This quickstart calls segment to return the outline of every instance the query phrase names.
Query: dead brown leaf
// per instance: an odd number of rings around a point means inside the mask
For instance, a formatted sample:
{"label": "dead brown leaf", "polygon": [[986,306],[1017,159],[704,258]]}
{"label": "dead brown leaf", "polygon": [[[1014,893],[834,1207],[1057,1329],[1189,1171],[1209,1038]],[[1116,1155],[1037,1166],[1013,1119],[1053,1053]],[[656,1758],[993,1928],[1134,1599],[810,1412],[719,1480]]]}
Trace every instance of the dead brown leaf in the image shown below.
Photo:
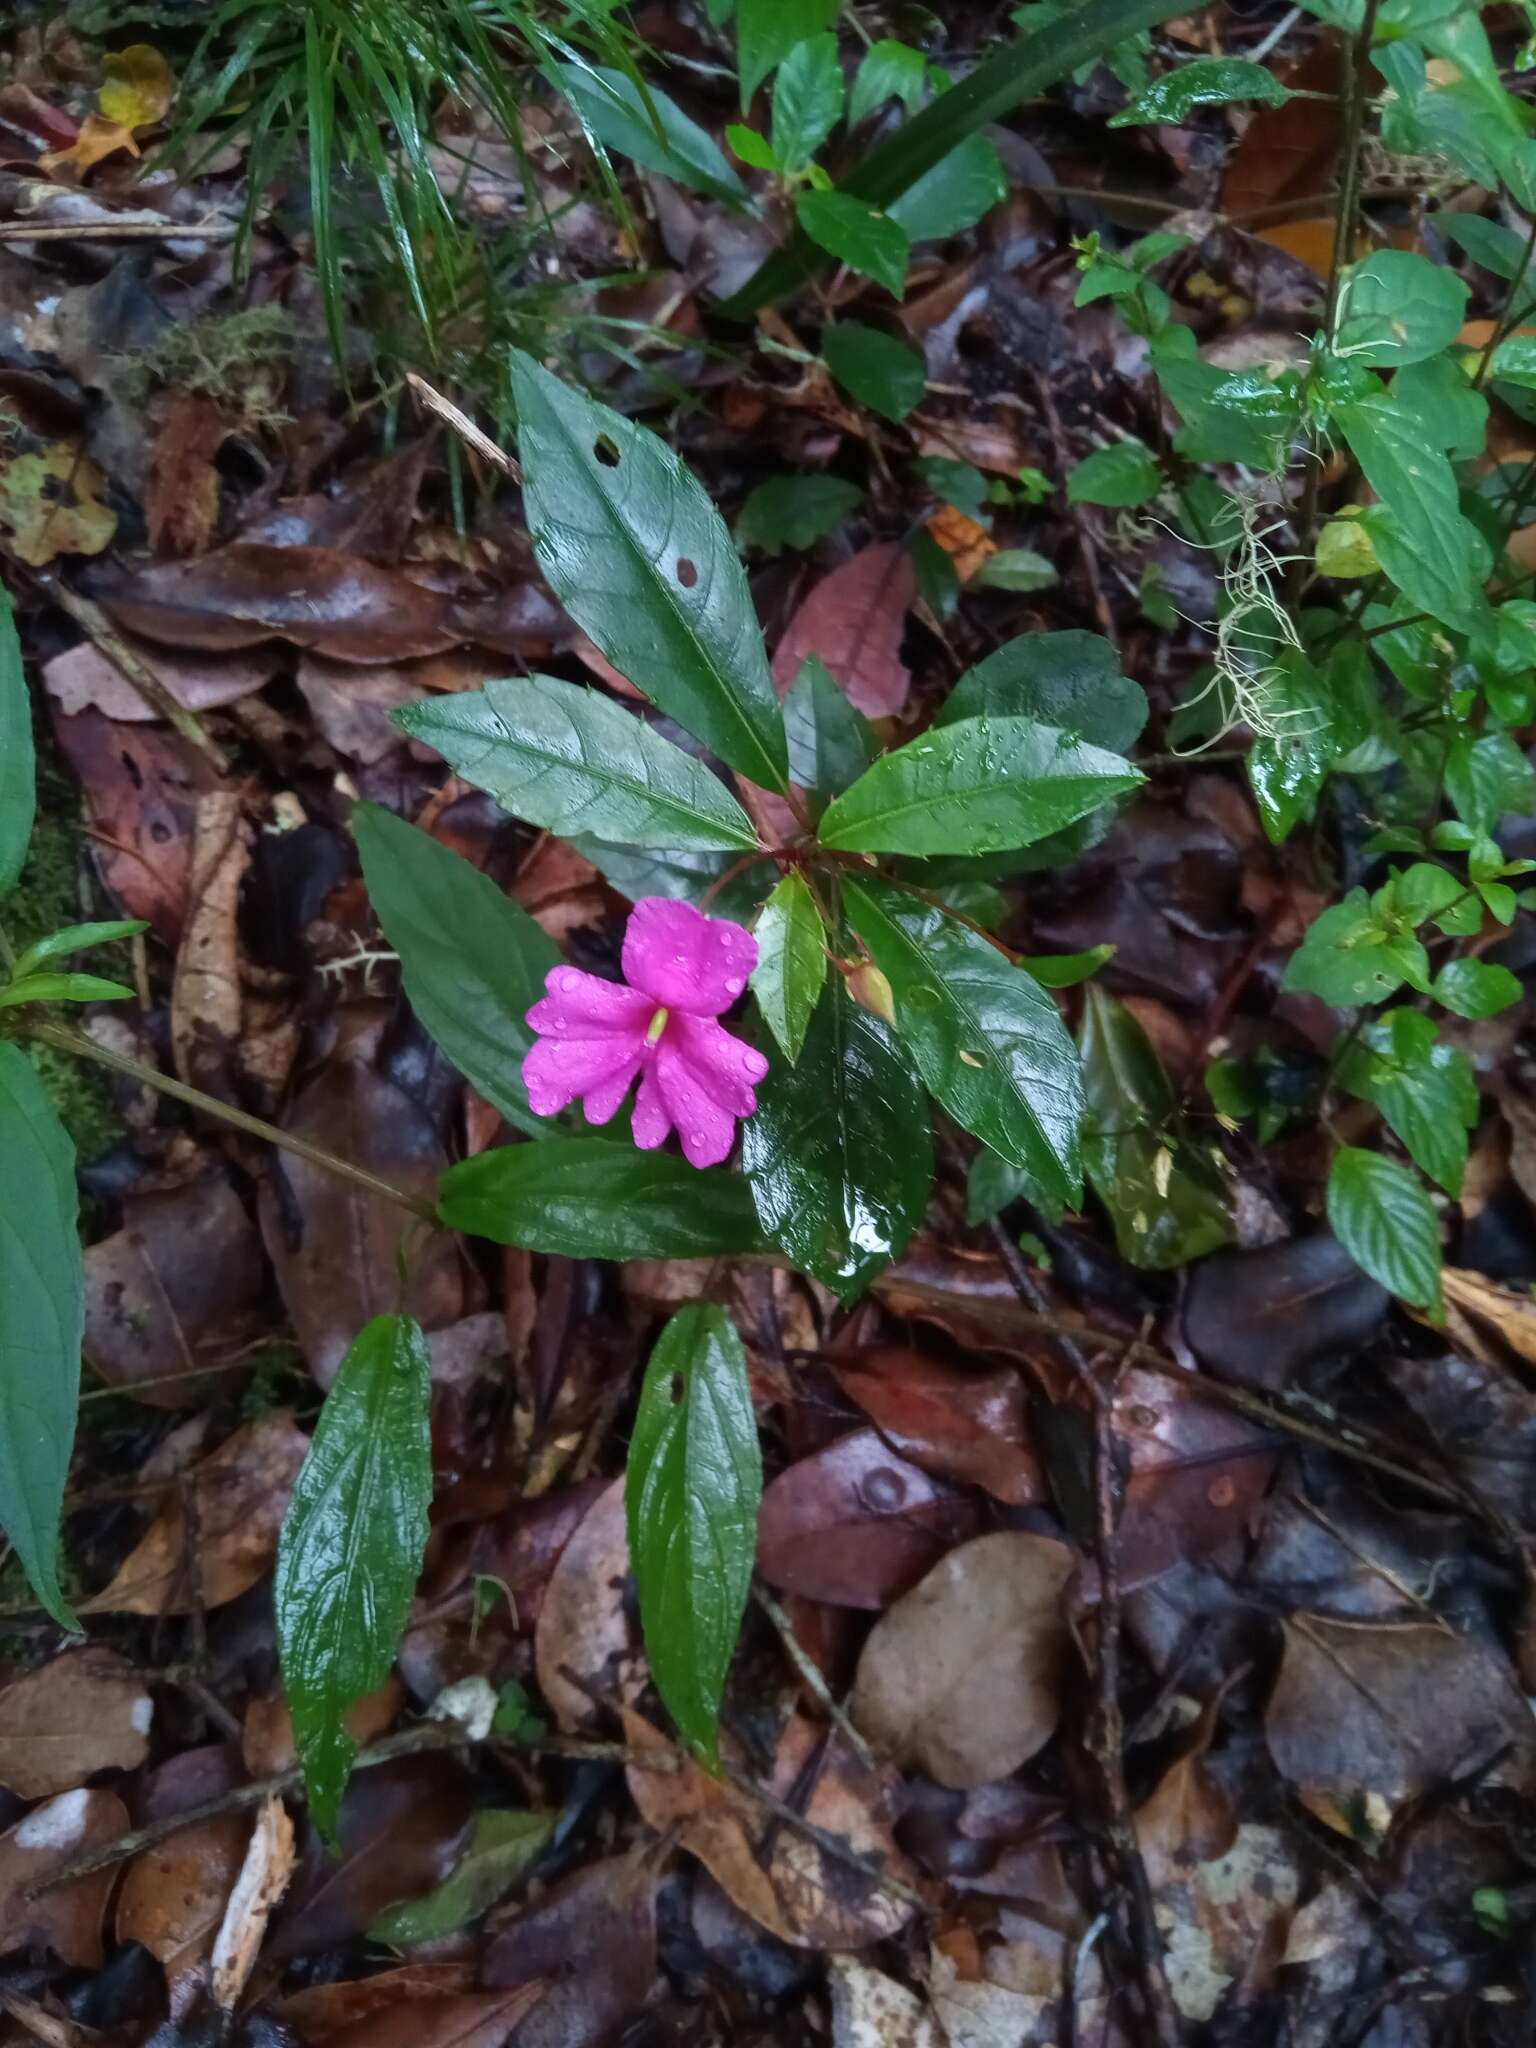
{"label": "dead brown leaf", "polygon": [[515,2033],[521,2038],[522,2023],[546,1993],[544,1984],[538,1981],[509,1990],[424,1998],[359,2021],[329,2037],[335,2048],[501,2048]]}
{"label": "dead brown leaf", "polygon": [[1254,112],[1228,162],[1221,189],[1221,205],[1228,214],[1246,215],[1285,201],[1324,196],[1329,193],[1333,168],[1343,134],[1343,108],[1338,98],[1343,72],[1341,38],[1326,31],[1297,63],[1277,69],[1282,82],[1298,91],[1334,96],[1328,99],[1300,98]]}
{"label": "dead brown leaf", "polygon": [[627,1606],[630,1566],[622,1479],[616,1480],[596,1499],[565,1544],[545,1589],[535,1633],[534,1651],[540,1691],[562,1730],[571,1734],[598,1725],[603,1712],[591,1693],[565,1675],[569,1670],[604,1698],[637,1696],[645,1675],[642,1654]]}
{"label": "dead brown leaf", "polygon": [[0,533],[5,533],[11,551],[22,561],[34,567],[44,567],[61,554],[97,555],[110,545],[117,528],[117,516],[100,498],[107,478],[76,441],[56,441],[38,451],[11,452],[0,443]]}
{"label": "dead brown leaf", "polygon": [[91,112],[84,117],[75,140],[66,148],[45,152],[38,157],[38,167],[51,176],[62,170],[83,176],[98,163],[120,151],[136,158],[141,154],[130,128],[97,112]]}
{"label": "dead brown leaf", "polygon": [[905,706],[912,676],[899,657],[907,612],[915,596],[915,577],[909,555],[896,543],[880,543],[865,547],[821,580],[798,608],[778,644],[771,668],[780,693],[787,691],[806,656],[817,655],[857,709],[870,717],[892,716]]}
{"label": "dead brown leaf", "polygon": [[360,1979],[313,1985],[287,1995],[273,2006],[274,2017],[316,2048],[373,2015],[396,2008],[411,2008],[423,2000],[436,1999],[472,1991],[476,1978],[472,1961],[412,1963]]}
{"label": "dead brown leaf", "polygon": [[64,1862],[90,1848],[114,1841],[129,1829],[129,1815],[121,1799],[112,1791],[83,1788],[65,1792],[35,1808],[0,1835],[0,1940],[7,1949],[32,1945],[53,1950],[70,1968],[99,1969],[103,1960],[102,1929],[107,1903],[118,1874],[112,1866],[32,1898],[30,1890]]}
{"label": "dead brown leaf", "polygon": [[25,1799],[36,1799],[73,1789],[100,1770],[136,1768],[146,1758],[154,1707],[146,1686],[128,1663],[108,1649],[92,1648],[69,1651],[17,1679],[0,1694],[0,1781]]}
{"label": "dead brown leaf", "polygon": [[947,2048],[935,2017],[918,1997],[882,1972],[849,1956],[832,1956],[829,1961],[833,2048]]}
{"label": "dead brown leaf", "polygon": [[984,526],[952,505],[946,504],[927,522],[927,532],[936,544],[950,559],[959,582],[967,583],[997,550],[997,543]]}
{"label": "dead brown leaf", "polygon": [[115,1932],[118,1942],[136,1941],[154,1955],[166,1973],[173,2016],[184,2010],[199,1980],[244,1858],[250,1823],[244,1815],[230,1813],[185,1829],[135,1859],[127,1868],[116,1906]]}
{"label": "dead brown leaf", "polygon": [[1443,1270],[1442,1283],[1450,1303],[1494,1330],[1516,1355],[1536,1365],[1536,1299],[1527,1293],[1500,1285],[1475,1272],[1448,1266]]}
{"label": "dead brown leaf", "polygon": [[182,392],[172,395],[148,454],[144,513],[151,544],[156,552],[182,556],[201,554],[210,544],[218,521],[221,481],[214,461],[231,427],[219,403],[203,392]]}
{"label": "dead brown leaf", "polygon": [[516,2048],[573,2048],[576,2043],[606,2043],[617,2039],[622,2025],[646,2004],[657,1979],[657,1876],[651,1858],[634,1855],[602,1858],[575,1871],[498,1933],[485,1954],[481,1979],[488,1986],[514,1987],[546,1979],[550,1988],[519,2031]]}
{"label": "dead brown leaf", "polygon": [[[171,698],[194,711],[217,708],[263,689],[276,675],[282,654],[187,655],[128,639],[130,650],[147,666]],[[89,640],[46,662],[42,668],[43,683],[63,714],[70,717],[93,708],[114,721],[150,723],[159,717],[114,663]]]}
{"label": "dead brown leaf", "polygon": [[176,1070],[185,1081],[216,1097],[231,1098],[234,1092],[228,1069],[231,1054],[241,1037],[242,998],[237,917],[240,889],[250,862],[239,790],[218,790],[201,797],[196,806],[189,887],[189,912],[176,958],[171,1001],[171,1032]]}
{"label": "dead brown leaf", "polygon": [[961,1483],[978,1484],[1007,1505],[1024,1506],[1048,1500],[1048,1491],[1037,1460],[1027,1444],[1023,1380],[1018,1372],[1004,1367],[978,1372],[945,1367],[915,1351],[883,1346],[828,1362],[842,1390],[863,1409],[894,1449],[924,1469]]}
{"label": "dead brown leaf", "polygon": [[295,1842],[293,1825],[280,1797],[273,1793],[261,1806],[212,1948],[212,1992],[215,2004],[225,2013],[231,2012],[242,1996],[261,1949],[271,1916],[286,1892],[294,1870]]}

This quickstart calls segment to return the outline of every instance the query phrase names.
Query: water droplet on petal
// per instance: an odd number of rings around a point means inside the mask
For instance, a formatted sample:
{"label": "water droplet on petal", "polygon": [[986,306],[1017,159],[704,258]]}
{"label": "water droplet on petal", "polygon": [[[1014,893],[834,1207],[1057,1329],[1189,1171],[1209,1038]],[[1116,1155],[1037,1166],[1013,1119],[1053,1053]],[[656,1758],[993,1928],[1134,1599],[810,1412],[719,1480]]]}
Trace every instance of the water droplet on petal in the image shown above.
{"label": "water droplet on petal", "polygon": [[731,976],[726,978],[724,985],[728,993],[733,996],[739,995],[745,987],[744,979],[739,976]]}

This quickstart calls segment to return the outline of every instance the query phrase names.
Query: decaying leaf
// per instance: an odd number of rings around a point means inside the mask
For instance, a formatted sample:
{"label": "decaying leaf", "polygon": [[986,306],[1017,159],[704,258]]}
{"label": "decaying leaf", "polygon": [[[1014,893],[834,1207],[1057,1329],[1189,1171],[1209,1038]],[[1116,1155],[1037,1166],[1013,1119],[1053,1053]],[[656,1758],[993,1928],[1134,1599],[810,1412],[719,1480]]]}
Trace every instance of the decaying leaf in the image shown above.
{"label": "decaying leaf", "polygon": [[6,1949],[31,1945],[53,1950],[69,1967],[97,1969],[103,1961],[102,1929],[106,1907],[118,1874],[111,1866],[34,1897],[31,1891],[66,1861],[94,1847],[116,1840],[129,1829],[129,1815],[121,1799],[109,1790],[81,1788],[60,1794],[33,1809],[0,1835],[0,1940]]}
{"label": "decaying leaf", "polygon": [[1536,1365],[1536,1300],[1528,1293],[1487,1280],[1482,1274],[1447,1265],[1441,1272],[1442,1287],[1449,1302],[1480,1324],[1495,1331],[1517,1356]]}
{"label": "decaying leaf", "polygon": [[10,453],[0,444],[0,532],[17,558],[33,567],[43,567],[62,554],[99,555],[111,543],[117,527],[117,514],[99,498],[107,479],[76,442],[56,441],[37,453]]}
{"label": "decaying leaf", "polygon": [[1026,1438],[1023,1378],[1005,1366],[982,1372],[964,1372],[939,1364],[917,1352],[890,1347],[865,1350],[831,1367],[843,1391],[866,1412],[892,1447],[924,1469],[958,1482],[979,1484],[1004,1504],[1021,1506],[1042,1502],[1047,1496],[1044,1478]]}
{"label": "decaying leaf", "polygon": [[115,1929],[118,1942],[136,1941],[157,1958],[166,1974],[173,2014],[179,2014],[190,2001],[221,1924],[245,1856],[251,1824],[247,1816],[231,1812],[184,1829],[133,1860],[126,1870],[116,1904]]}
{"label": "decaying leaf", "polygon": [[228,2014],[240,1999],[257,1960],[273,1912],[287,1890],[294,1868],[294,1828],[280,1797],[270,1795],[260,1808],[212,1950],[212,1989],[215,2005]]}
{"label": "decaying leaf", "polygon": [[779,692],[786,692],[807,656],[817,655],[857,709],[872,718],[893,715],[905,704],[912,676],[899,657],[906,615],[915,593],[915,579],[909,555],[896,544],[878,543],[861,550],[819,582],[795,613],[777,647],[771,668]]}
{"label": "decaying leaf", "polygon": [[132,1768],[145,1761],[154,1705],[144,1682],[126,1661],[106,1648],[70,1650],[11,1683],[0,1696],[0,1782],[24,1798],[35,1799],[71,1790],[99,1771]]}
{"label": "decaying leaf", "polygon": [[882,1972],[849,1956],[832,1956],[828,1974],[832,2008],[833,2048],[946,2048],[937,2021],[921,1999]]}
{"label": "decaying leaf", "polygon": [[599,1700],[635,1697],[643,1680],[643,1661],[630,1605],[630,1566],[624,1502],[624,1480],[616,1480],[595,1500],[565,1545],[545,1589],[535,1634],[535,1655],[540,1691],[562,1729],[574,1733],[599,1725],[603,1717]]}

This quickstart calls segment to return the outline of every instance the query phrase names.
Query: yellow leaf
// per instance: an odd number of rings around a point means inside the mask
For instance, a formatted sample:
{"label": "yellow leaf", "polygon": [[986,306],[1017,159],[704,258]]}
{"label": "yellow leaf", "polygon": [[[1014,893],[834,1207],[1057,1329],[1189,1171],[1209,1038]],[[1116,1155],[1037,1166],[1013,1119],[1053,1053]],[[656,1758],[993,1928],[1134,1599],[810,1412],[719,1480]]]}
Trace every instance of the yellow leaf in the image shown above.
{"label": "yellow leaf", "polygon": [[137,44],[107,56],[104,63],[105,80],[97,95],[101,115],[131,130],[155,125],[163,120],[174,99],[177,83],[164,56],[150,44]]}
{"label": "yellow leaf", "polygon": [[44,153],[39,159],[39,166],[50,175],[61,168],[69,167],[83,174],[104,158],[124,149],[136,158],[140,153],[130,129],[99,114],[89,114],[83,119],[76,141],[66,149]]}
{"label": "yellow leaf", "polygon": [[97,495],[106,480],[97,465],[73,441],[56,441],[41,451],[0,458],[0,526],[17,558],[34,567],[44,566],[60,554],[99,555],[110,543],[116,530],[117,516]]}

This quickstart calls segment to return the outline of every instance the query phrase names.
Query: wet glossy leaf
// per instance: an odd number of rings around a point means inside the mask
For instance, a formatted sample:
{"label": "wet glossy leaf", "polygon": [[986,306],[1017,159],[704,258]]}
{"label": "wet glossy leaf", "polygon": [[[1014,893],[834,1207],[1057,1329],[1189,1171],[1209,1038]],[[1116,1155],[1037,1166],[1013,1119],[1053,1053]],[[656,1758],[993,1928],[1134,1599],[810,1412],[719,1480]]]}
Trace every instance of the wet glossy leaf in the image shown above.
{"label": "wet glossy leaf", "polygon": [[741,207],[748,203],[746,190],[711,136],[651,82],[643,91],[627,73],[612,67],[562,62],[551,67],[582,120],[602,147],[619,153],[675,182]]}
{"label": "wet glossy leaf", "polygon": [[313,1817],[324,1835],[332,1835],[357,1746],[341,1724],[351,1706],[386,1680],[413,1600],[426,1540],[432,1478],[428,1417],[430,1370],[423,1332],[409,1318],[388,1314],[361,1330],[325,1400],[304,1465],[296,1483],[279,1544],[273,1599],[283,1678]]}
{"label": "wet glossy leaf", "polygon": [[133,999],[136,991],[124,985],[95,975],[79,973],[47,973],[31,975],[0,988],[0,1008],[42,1002],[89,1002]]}
{"label": "wet glossy leaf", "polygon": [[992,853],[1026,846],[1070,824],[1143,780],[1139,771],[1103,749],[1073,742],[1065,733],[1029,718],[981,715],[942,726],[877,760],[859,781],[831,804],[817,832],[823,845],[842,850],[923,855]]}
{"label": "wet glossy leaf", "polygon": [[789,749],[791,782],[822,797],[835,796],[854,782],[875,759],[879,751],[874,732],[815,654],[803,659],[783,703]]}
{"label": "wet glossy leaf", "polygon": [[945,239],[965,232],[1008,195],[1008,180],[995,144],[983,134],[972,135],[929,170],[890,205],[889,213],[913,243]]}
{"label": "wet glossy leaf", "polygon": [[854,82],[849,109],[849,125],[856,126],[890,98],[899,98],[910,115],[921,106],[926,92],[926,60],[922,51],[893,38],[882,38],[868,47],[860,62]]}
{"label": "wet glossy leaf", "polygon": [[422,1024],[461,1073],[517,1128],[539,1136],[552,1127],[529,1108],[519,1065],[534,1041],[525,1013],[543,995],[545,975],[562,960],[560,950],[535,921],[466,860],[376,804],[361,803],[353,809],[353,827],[373,908],[390,946],[399,954],[406,992]]}
{"label": "wet glossy leaf", "polygon": [[1488,563],[1485,543],[1460,511],[1456,478],[1447,457],[1429,443],[1419,420],[1383,390],[1335,408],[1337,424],[1387,515],[1384,520],[1373,507],[1362,518],[1383,571],[1414,605],[1459,630],[1469,630],[1486,608],[1480,588]]}
{"label": "wet glossy leaf", "polygon": [[0,1521],[42,1606],[65,1628],[79,1628],[58,1582],[59,1522],[75,1432],[84,1305],[73,1146],[29,1061],[16,1045],[0,1042],[0,1303]]}
{"label": "wet glossy leaf", "polygon": [[1337,1078],[1345,1088],[1376,1106],[1418,1166],[1453,1197],[1459,1196],[1468,1156],[1468,1131],[1476,1125],[1480,1103],[1474,1068],[1464,1052],[1440,1042],[1433,1020],[1417,1011],[1399,1007],[1367,1022],[1339,1064]]}
{"label": "wet glossy leaf", "polygon": [[463,778],[491,794],[512,815],[565,836],[589,834],[606,842],[660,849],[748,850],[758,843],[750,819],[714,774],[642,720],[596,690],[538,675],[490,683],[483,692],[452,693],[396,712],[395,723],[436,749]]}
{"label": "wet glossy leaf", "polygon": [[1441,1252],[1438,1221],[1428,1194],[1414,1173],[1377,1153],[1345,1146],[1336,1155],[1329,1175],[1327,1202],[1329,1222],[1338,1238],[1364,1271],[1403,1300],[1438,1316],[1443,1313],[1440,1282]]}
{"label": "wet glossy leaf", "polygon": [[833,377],[851,396],[893,422],[899,422],[922,401],[926,385],[925,358],[907,344],[880,330],[845,320],[825,328],[821,338],[821,355]]}
{"label": "wet glossy leaf", "polygon": [[10,892],[21,870],[31,836],[35,801],[35,775],[30,703],[9,593],[0,587],[0,899]]}
{"label": "wet glossy leaf", "polygon": [[988,941],[882,880],[850,878],[844,885],[848,915],[858,935],[890,982],[896,1005],[897,1033],[910,1050],[924,1083],[957,1122],[1014,1164],[1028,1168],[1049,1199],[1075,1207],[1081,1188],[1079,1135],[1083,1098],[1076,1052],[1051,999],[1022,969],[1012,966]]}
{"label": "wet glossy leaf", "polygon": [[818,473],[770,478],[751,490],[737,519],[736,534],[742,545],[759,547],[772,556],[785,547],[807,549],[838,526],[865,495],[860,486],[843,478]]}
{"label": "wet glossy leaf", "polygon": [[647,1656],[657,1689],[689,1745],[713,1767],[718,1759],[720,1703],[750,1589],[762,1488],[762,1467],[745,1350],[728,1314],[715,1304],[693,1303],[669,1321],[648,1363],[631,1441],[626,1482],[627,1525]]}
{"label": "wet glossy leaf", "polygon": [[1413,251],[1382,249],[1343,272],[1333,345],[1338,353],[1365,367],[1396,368],[1428,359],[1455,341],[1466,316],[1468,287],[1452,270]]}
{"label": "wet glossy leaf", "polygon": [[875,1273],[901,1253],[925,1211],[933,1171],[928,1106],[906,1052],[884,1023],[854,1002],[837,974],[824,990],[796,1064],[775,1064],[759,1088],[757,1113],[743,1126],[743,1163],[764,1231],[788,1256],[848,1303],[859,1296]]}
{"label": "wet glossy leaf", "polygon": [[1446,763],[1445,791],[1462,821],[1481,833],[1491,833],[1505,813],[1526,815],[1536,808],[1536,773],[1521,747],[1509,733],[1496,731],[1475,735],[1460,732],[1453,740]]}
{"label": "wet glossy leaf", "polygon": [[1470,959],[1448,961],[1436,975],[1431,992],[1443,1006],[1459,1016],[1477,1019],[1497,1014],[1521,999],[1522,988],[1518,978],[1505,966]]}
{"label": "wet glossy leaf", "polygon": [[65,927],[37,941],[18,954],[13,971],[15,979],[25,979],[37,967],[51,960],[64,958],[99,945],[137,936],[149,928],[144,919],[102,921]]}
{"label": "wet glossy leaf", "polygon": [[819,246],[839,262],[878,283],[898,298],[903,296],[911,238],[903,226],[886,212],[845,192],[810,190],[799,193],[794,205],[800,228]]}
{"label": "wet glossy leaf", "polygon": [[532,1250],[578,1258],[671,1258],[757,1251],[764,1243],[745,1180],[721,1169],[694,1169],[679,1154],[646,1152],[607,1138],[579,1137],[500,1147],[450,1168],[440,1183],[439,1212],[446,1227]]}
{"label": "wet glossy leaf", "polygon": [[524,504],[538,562],[555,593],[611,664],[736,770],[766,788],[782,789],[786,767],[782,724],[746,579],[724,523],[696,478],[658,437],[566,385],[519,352],[513,352],[511,374],[524,470]]}
{"label": "wet glossy leaf", "polygon": [[1169,71],[1139,92],[1127,107],[1108,119],[1111,128],[1147,123],[1182,124],[1193,109],[1248,100],[1271,106],[1282,105],[1294,96],[1271,70],[1259,63],[1241,59],[1197,59]]}
{"label": "wet glossy leaf", "polygon": [[398,1947],[440,1939],[470,1924],[506,1896],[548,1845],[554,1828],[554,1817],[544,1812],[490,1808],[476,1814],[471,1838],[458,1868],[442,1885],[422,1898],[391,1908],[368,1929],[368,1940]]}
{"label": "wet glossy leaf", "polygon": [[842,116],[845,90],[835,35],[828,33],[808,38],[791,50],[778,69],[773,91],[771,142],[779,170],[793,174],[807,166]]}
{"label": "wet glossy leaf", "polygon": [[1009,641],[962,676],[941,707],[935,722],[940,727],[978,716],[1027,716],[1110,752],[1126,754],[1139,736],[1149,714],[1144,690],[1123,674],[1117,653],[1101,635],[1074,630],[1022,635]]}
{"label": "wet glossy leaf", "polygon": [[760,1011],[790,1064],[797,1060],[827,972],[826,935],[820,914],[802,872],[791,869],[776,886],[764,906],[755,930],[759,959],[749,982]]}

